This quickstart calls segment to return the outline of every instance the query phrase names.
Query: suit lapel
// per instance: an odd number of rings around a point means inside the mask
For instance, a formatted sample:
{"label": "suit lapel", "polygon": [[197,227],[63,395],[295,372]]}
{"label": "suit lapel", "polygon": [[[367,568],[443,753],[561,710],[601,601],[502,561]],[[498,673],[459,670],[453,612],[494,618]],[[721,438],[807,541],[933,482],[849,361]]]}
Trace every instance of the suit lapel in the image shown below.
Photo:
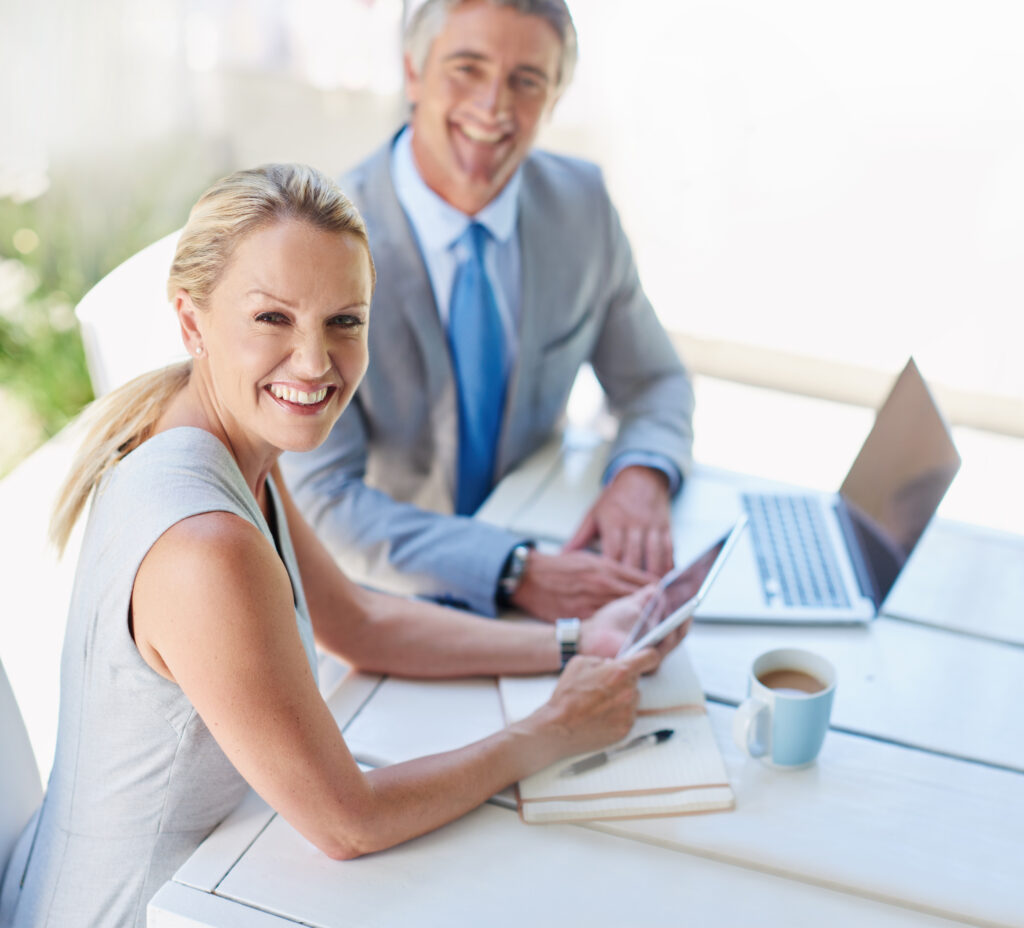
{"label": "suit lapel", "polygon": [[[425,387],[428,398],[437,459],[450,492],[454,498],[458,426],[454,378],[446,336],[441,324],[428,274],[412,228],[395,194],[390,173],[390,142],[367,165],[364,183],[364,197],[370,240],[380,279],[376,299],[395,306],[396,311],[381,319],[382,329],[375,340],[382,345],[389,344],[389,326],[408,326],[418,347],[426,384],[408,384],[410,391]],[[382,358],[370,363],[389,363]]]}
{"label": "suit lapel", "polygon": [[549,291],[551,281],[557,277],[551,271],[559,257],[551,248],[540,203],[531,182],[532,166],[528,159],[523,168],[523,181],[519,196],[518,233],[521,257],[521,299],[519,317],[519,343],[516,365],[510,376],[502,433],[499,442],[498,475],[504,475],[512,463],[520,458],[528,442],[533,417],[531,409],[536,400],[535,392],[541,365],[543,347],[549,340],[556,322],[549,309],[558,304]]}

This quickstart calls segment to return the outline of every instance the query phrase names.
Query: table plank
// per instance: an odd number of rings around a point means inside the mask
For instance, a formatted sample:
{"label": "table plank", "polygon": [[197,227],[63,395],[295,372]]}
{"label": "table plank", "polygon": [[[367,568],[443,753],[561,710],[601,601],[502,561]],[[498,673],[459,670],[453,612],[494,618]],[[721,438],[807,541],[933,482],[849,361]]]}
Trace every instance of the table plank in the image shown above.
{"label": "table plank", "polygon": [[1017,647],[883,618],[866,627],[821,628],[817,627],[735,626],[696,623],[687,640],[687,646],[707,695],[715,699],[738,704],[746,695],[748,669],[756,656],[774,647],[802,647],[824,655],[837,667],[838,679],[832,718],[833,727],[924,749],[1024,771],[1024,718],[1010,707],[1024,704],[1024,650]]}
{"label": "table plank", "polygon": [[[239,805],[207,838],[175,874],[174,881],[207,892],[213,891],[234,863],[267,825],[275,813],[254,791],[250,791]],[[380,684],[382,678],[374,674],[352,673],[350,668],[329,655],[320,655],[321,691],[329,691],[325,701],[340,729],[344,728],[357,714]]]}
{"label": "table plank", "polygon": [[253,904],[297,922],[331,928],[346,926],[441,926],[486,924],[495,928],[576,924],[596,928],[640,924],[655,928],[683,923],[778,926],[809,925],[938,928],[955,922],[810,885],[573,826],[525,826],[512,811],[486,805],[444,828],[382,853],[348,862],[331,862],[278,816],[221,884],[218,894],[245,904]]}
{"label": "table plank", "polygon": [[170,880],[156,894],[147,906],[147,928],[293,928],[295,922],[268,913]]}
{"label": "table plank", "polygon": [[727,814],[630,821],[590,826],[612,833],[800,879],[972,923],[1005,926],[1024,925],[1024,859],[1020,852],[1020,836],[1024,831],[1024,776],[830,731],[816,765],[801,771],[779,771],[745,757],[731,741],[732,708],[710,705],[709,712],[737,799],[736,811]]}
{"label": "table plank", "polygon": [[321,655],[320,664],[321,681],[320,686],[328,707],[340,730],[344,729],[357,715],[379,686],[384,678],[377,674],[356,672],[336,658],[331,655]]}
{"label": "table plank", "polygon": [[895,588],[884,605],[887,614],[925,622],[966,633],[1024,645],[1024,537],[977,526],[936,520],[920,541]]}
{"label": "table plank", "polygon": [[360,761],[376,767],[459,748],[501,730],[504,722],[495,678],[473,678],[458,680],[426,680],[418,681],[388,677],[361,711],[343,730],[348,749]]}
{"label": "table plank", "polygon": [[[1016,925],[1024,911],[1024,862],[1019,849],[1024,827],[1024,775],[917,751],[841,732],[829,732],[819,764],[805,771],[780,772],[746,759],[731,742],[731,707],[711,705],[709,711],[737,799],[736,812],[601,825],[616,834],[751,868],[761,868],[853,894],[894,901],[906,907],[994,925]],[[450,749],[490,733],[501,724],[497,696],[492,681],[389,681],[369,700],[346,733],[354,752],[369,751],[377,764],[398,762],[430,752]]]}
{"label": "table plank", "polygon": [[178,883],[206,892],[212,892],[230,869],[277,813],[251,789],[239,804],[176,872],[173,879]]}

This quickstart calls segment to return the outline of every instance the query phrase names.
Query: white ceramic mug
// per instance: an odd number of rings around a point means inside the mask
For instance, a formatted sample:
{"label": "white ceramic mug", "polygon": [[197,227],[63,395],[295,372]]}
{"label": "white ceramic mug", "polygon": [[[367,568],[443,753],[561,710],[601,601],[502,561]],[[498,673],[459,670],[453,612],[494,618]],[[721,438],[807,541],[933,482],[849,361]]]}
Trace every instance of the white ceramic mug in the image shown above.
{"label": "white ceramic mug", "polygon": [[785,648],[763,653],[752,663],[748,681],[748,697],[740,706],[734,718],[733,731],[737,745],[748,755],[780,768],[795,769],[809,765],[818,755],[828,728],[836,681],[836,673],[831,663],[819,655],[801,649]]}

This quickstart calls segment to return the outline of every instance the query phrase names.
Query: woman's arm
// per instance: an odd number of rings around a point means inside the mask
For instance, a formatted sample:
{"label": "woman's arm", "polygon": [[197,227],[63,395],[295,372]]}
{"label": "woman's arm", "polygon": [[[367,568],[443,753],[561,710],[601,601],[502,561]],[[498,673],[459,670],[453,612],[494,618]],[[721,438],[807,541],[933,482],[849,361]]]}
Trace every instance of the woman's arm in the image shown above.
{"label": "woman's arm", "polygon": [[[346,578],[299,511],[275,469],[275,477],[285,509],[318,644],[362,670],[420,677],[439,677],[550,672],[558,670],[561,660],[552,625],[530,621],[496,621],[429,603],[365,590]],[[647,588],[609,606],[593,619],[584,622],[581,631],[581,654],[613,657],[651,591]]]}
{"label": "woman's arm", "polygon": [[363,774],[355,763],[315,685],[297,630],[290,582],[281,560],[259,531],[247,521],[227,513],[208,513],[178,522],[152,546],[137,574],[132,601],[135,640],[149,666],[179,684],[235,767],[261,795],[311,841],[333,858],[348,858],[384,848],[423,833],[456,818],[511,783],[569,754],[595,749],[625,736],[635,716],[637,676],[657,664],[657,656],[648,651],[624,662],[580,657],[570,663],[551,701],[527,719],[466,748]]}

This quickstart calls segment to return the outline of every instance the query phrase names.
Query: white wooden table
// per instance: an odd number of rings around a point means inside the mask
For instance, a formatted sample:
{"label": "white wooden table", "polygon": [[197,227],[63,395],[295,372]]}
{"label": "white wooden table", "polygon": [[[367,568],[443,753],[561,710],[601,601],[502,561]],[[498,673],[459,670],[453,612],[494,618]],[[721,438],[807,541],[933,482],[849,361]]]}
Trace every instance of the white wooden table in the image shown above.
{"label": "white wooden table", "polygon": [[[887,604],[892,612],[863,629],[795,629],[696,625],[686,644],[710,699],[710,716],[738,799],[735,812],[589,826],[525,826],[503,796],[431,835],[368,858],[342,863],[329,861],[254,796],[220,827],[151,902],[152,926],[209,926],[517,925],[908,925],[1024,925],[1024,552],[1024,538],[939,522],[930,529]],[[502,724],[494,681],[422,682],[353,675],[327,664],[333,711],[356,757],[369,765],[392,762],[483,736]],[[779,772],[744,758],[731,742],[729,727],[753,655],[787,643],[816,649],[835,661],[840,678],[831,730],[817,764],[801,772]],[[566,535],[594,493],[601,462],[591,447],[567,451],[551,447],[506,481],[486,506],[486,518],[553,539]],[[734,492],[740,476],[706,469],[691,481],[676,510],[679,521],[700,524],[709,494]]]}

